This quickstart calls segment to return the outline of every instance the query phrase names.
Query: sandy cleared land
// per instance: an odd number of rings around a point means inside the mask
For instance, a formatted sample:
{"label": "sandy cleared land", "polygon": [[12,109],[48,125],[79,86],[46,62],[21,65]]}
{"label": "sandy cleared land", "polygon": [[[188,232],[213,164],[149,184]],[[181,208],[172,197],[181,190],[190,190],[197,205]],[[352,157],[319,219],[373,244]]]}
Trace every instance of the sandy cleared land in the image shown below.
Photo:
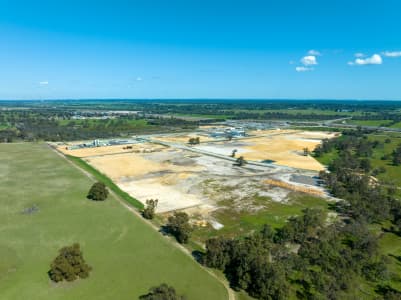
{"label": "sandy cleared land", "polygon": [[263,135],[270,135],[281,134],[285,134],[297,132],[296,130],[282,129],[267,129],[265,130],[256,130],[248,131],[247,134],[252,135],[258,136]]}
{"label": "sandy cleared land", "polygon": [[191,194],[190,185],[182,184],[205,168],[197,164],[186,154],[179,150],[165,150],[157,152],[136,154],[138,153],[117,154],[104,156],[87,157],[86,161],[115,181],[119,187],[140,201],[144,203],[149,199],[159,199],[157,211],[159,213],[198,205],[202,203],[202,196]]}
{"label": "sandy cleared land", "polygon": [[155,136],[154,139],[166,142],[183,143],[188,143],[189,139],[191,138],[195,138],[199,137],[200,138],[200,142],[212,141],[215,139],[213,138],[208,136],[196,134],[190,134],[189,135],[185,135],[165,136]]}
{"label": "sandy cleared land", "polygon": [[[69,155],[83,158],[84,157],[113,154],[122,153],[127,152],[125,153],[134,152],[147,152],[158,151],[164,148],[163,146],[147,143],[140,144],[116,145],[111,146],[107,146],[88,148],[83,148],[71,150],[67,148],[72,145],[58,146],[57,149],[63,153]],[[127,149],[127,146],[129,146],[133,149]]]}
{"label": "sandy cleared land", "polygon": [[184,172],[192,172],[202,169],[198,166],[182,166],[174,164],[171,160],[167,159],[163,161],[159,161],[151,158],[157,155],[142,155],[134,153],[129,153],[127,154],[119,154],[87,158],[86,160],[92,165],[109,176],[110,178],[115,179],[139,177],[146,175],[160,173],[158,174],[169,175]]}
{"label": "sandy cleared land", "polygon": [[[159,199],[158,213],[192,208],[201,214],[209,212],[220,207],[218,202],[235,199],[236,203],[235,207],[252,211],[259,208],[253,205],[249,197],[256,194],[267,197],[276,202],[286,202],[288,189],[266,184],[265,180],[270,178],[281,180],[274,177],[277,172],[283,171],[279,168],[273,170],[255,166],[251,168],[240,168],[233,166],[233,162],[211,156],[199,154],[172,147],[166,147],[150,143],[132,144],[132,149],[124,150],[124,146],[113,146],[72,150],[61,149],[64,153],[81,157],[101,172],[107,175],[123,190],[143,203],[150,199]],[[237,155],[243,155],[245,159],[258,161],[273,160],[277,164],[318,171],[324,168],[314,158],[303,155],[303,150],[306,146],[311,150],[325,138],[331,138],[333,134],[318,132],[307,132],[291,130],[268,130],[259,132],[259,137],[253,137],[223,142],[203,143],[194,147],[207,151],[229,156],[234,149],[238,150]],[[194,135],[183,135],[165,136],[163,140],[173,142],[185,142]]]}
{"label": "sandy cleared land", "polygon": [[245,152],[243,153],[246,158],[252,160],[265,160],[267,159],[275,161],[276,164],[317,171],[324,170],[324,166],[312,157],[303,155],[303,149],[308,148],[311,152],[323,139],[332,138],[337,134],[328,132],[286,131],[282,131],[281,134],[274,135],[247,140],[248,143],[253,143],[253,145],[245,147]]}
{"label": "sandy cleared land", "polygon": [[303,149],[306,148],[312,150],[320,143],[320,139],[315,141],[303,139],[291,136],[276,136],[264,138],[264,137],[246,141],[254,144],[250,146],[246,146],[243,154],[246,159],[262,161],[267,159],[275,161],[276,164],[299,168],[319,171],[324,169],[324,166],[312,157],[303,155]]}
{"label": "sandy cleared land", "polygon": [[203,144],[195,147],[200,149],[224,155],[229,155],[235,148],[237,151],[237,156],[242,155],[248,160],[261,161],[268,160],[272,160],[277,164],[291,167],[317,171],[323,170],[325,167],[312,157],[303,155],[303,149],[307,148],[311,151],[326,138],[333,138],[336,134],[327,132],[310,132],[291,130],[263,130],[251,132],[260,137],[249,138],[227,142],[208,144]]}
{"label": "sandy cleared land", "polygon": [[[143,203],[150,199],[159,199],[157,212],[162,213],[176,210],[187,209],[196,207],[197,214],[206,214],[218,208],[218,201],[234,198],[238,200],[238,208],[243,206],[249,208],[247,203],[249,196],[257,193],[265,195],[277,201],[283,201],[287,194],[278,193],[277,188],[269,188],[263,181],[264,177],[253,177],[265,173],[264,169],[256,170],[250,170],[233,166],[232,162],[213,157],[197,154],[177,149],[167,148],[161,151],[149,153],[128,153],[88,157],[84,158],[87,162],[109,177],[123,190]],[[218,192],[222,188],[224,192]]]}

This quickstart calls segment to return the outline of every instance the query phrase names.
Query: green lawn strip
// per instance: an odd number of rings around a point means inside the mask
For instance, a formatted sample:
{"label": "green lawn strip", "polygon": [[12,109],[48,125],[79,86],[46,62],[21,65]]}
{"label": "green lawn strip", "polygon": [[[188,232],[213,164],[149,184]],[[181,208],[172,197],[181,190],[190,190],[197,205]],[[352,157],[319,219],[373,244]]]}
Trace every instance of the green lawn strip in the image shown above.
{"label": "green lawn strip", "polygon": [[[291,125],[288,129],[300,130],[313,131],[320,131],[333,132],[337,132],[342,131],[338,128],[334,127],[330,127],[312,126],[306,126],[302,125],[302,126]],[[303,122],[298,122],[301,123]]]}
{"label": "green lawn strip", "polygon": [[390,128],[401,128],[401,122],[397,122],[399,123],[396,123],[390,126]]}
{"label": "green lawn strip", "polygon": [[391,123],[393,121],[389,120],[347,120],[346,122],[347,124],[365,126],[372,126],[385,127]]}
{"label": "green lawn strip", "polygon": [[66,155],[67,158],[81,168],[93,175],[96,179],[97,180],[104,183],[108,188],[117,194],[117,195],[130,204],[140,210],[144,208],[144,206],[141,202],[136,199],[132,197],[127,193],[121,190],[110,178],[103,174],[80,158],[68,155]]}
{"label": "green lawn strip", "polygon": [[313,157],[322,164],[327,166],[331,162],[337,158],[339,156],[338,151],[334,150],[332,151],[327,153],[323,153],[320,157]]}
{"label": "green lawn strip", "polygon": [[173,114],[173,116],[187,117],[200,118],[217,119],[222,119],[222,120],[231,118],[232,116],[233,115],[229,115],[217,114],[216,115],[210,114],[192,114],[180,113],[176,113],[178,114]]}

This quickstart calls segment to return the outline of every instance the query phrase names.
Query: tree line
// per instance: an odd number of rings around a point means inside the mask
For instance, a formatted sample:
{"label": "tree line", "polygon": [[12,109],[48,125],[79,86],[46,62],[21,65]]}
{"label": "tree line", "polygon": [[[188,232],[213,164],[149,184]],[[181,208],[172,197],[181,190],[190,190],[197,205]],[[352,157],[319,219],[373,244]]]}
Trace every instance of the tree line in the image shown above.
{"label": "tree line", "polygon": [[245,290],[252,296],[258,299],[287,299],[294,294],[301,299],[340,299],[357,288],[359,278],[378,283],[388,278],[388,272],[386,266],[386,258],[380,255],[378,248],[377,239],[360,220],[351,219],[345,223],[337,222],[327,225],[326,216],[322,211],[314,209],[306,209],[301,216],[290,218],[285,226],[274,231],[269,225],[265,225],[261,231],[250,235],[232,239],[221,237],[209,239],[206,243],[206,251],[203,257],[203,262],[206,266],[219,269],[223,271],[233,288]]}
{"label": "tree line", "polygon": [[394,233],[401,234],[401,204],[395,196],[394,186],[381,186],[371,175],[371,157],[375,148],[384,146],[382,142],[368,139],[365,131],[346,131],[341,138],[324,141],[322,145],[315,150],[315,155],[320,156],[335,149],[339,151],[339,156],[328,165],[329,172],[321,172],[320,176],[324,179],[332,194],[342,199],[333,206],[340,216],[336,221],[330,221],[323,211],[315,209],[305,209],[302,215],[290,218],[282,228],[274,229],[265,224],[261,231],[245,236],[233,238],[218,237],[206,240],[206,250],[201,261],[207,266],[219,269],[223,271],[233,288],[246,291],[252,296],[258,299],[288,299],[291,295],[301,299],[343,299],[358,289],[358,284],[363,280],[376,285],[376,292],[384,299],[401,299],[401,292],[384,284],[390,275],[387,266],[389,259],[381,254],[378,245],[378,236],[369,229],[370,225],[376,223],[391,222]]}
{"label": "tree line", "polygon": [[[140,115],[135,115],[119,116],[113,119],[93,119],[73,120],[77,111],[61,111],[58,109],[37,109],[35,110],[14,110],[0,111],[0,142],[12,142],[16,140],[31,141],[43,140],[56,142],[59,141],[82,140],[101,138],[109,138],[124,135],[139,134],[186,129],[193,129],[198,126],[198,122],[185,120],[174,118],[167,118],[152,116],[144,117]],[[144,120],[143,124],[139,125],[135,122],[137,120]],[[80,116],[86,114],[80,112]],[[95,116],[102,114],[98,113]]]}

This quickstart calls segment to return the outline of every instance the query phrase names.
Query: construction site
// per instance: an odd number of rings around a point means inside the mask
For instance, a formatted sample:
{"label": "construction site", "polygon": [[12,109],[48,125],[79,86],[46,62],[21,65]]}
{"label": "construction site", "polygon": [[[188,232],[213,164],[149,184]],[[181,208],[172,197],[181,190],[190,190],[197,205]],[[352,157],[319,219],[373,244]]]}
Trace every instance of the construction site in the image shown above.
{"label": "construction site", "polygon": [[[329,196],[321,185],[317,176],[324,167],[309,154],[322,140],[334,137],[336,134],[328,132],[312,132],[293,130],[256,130],[243,133],[235,137],[213,136],[207,129],[192,133],[140,136],[133,138],[131,143],[122,143],[117,145],[112,143],[100,143],[96,146],[78,147],[74,143],[58,145],[58,150],[63,153],[81,158],[114,181],[121,189],[145,204],[147,199],[158,199],[157,213],[162,216],[178,210],[187,212],[193,217],[193,221],[201,226],[209,226],[220,230],[225,224],[218,217],[218,211],[228,207],[232,210],[251,213],[268,208],[270,203],[278,203],[291,205],[289,194],[300,193],[331,200]],[[241,156],[247,161],[243,166],[236,165],[236,159]],[[199,138],[197,143],[193,145],[187,143],[191,139]],[[252,199],[259,198],[257,203]],[[218,131],[224,132],[225,128]]]}

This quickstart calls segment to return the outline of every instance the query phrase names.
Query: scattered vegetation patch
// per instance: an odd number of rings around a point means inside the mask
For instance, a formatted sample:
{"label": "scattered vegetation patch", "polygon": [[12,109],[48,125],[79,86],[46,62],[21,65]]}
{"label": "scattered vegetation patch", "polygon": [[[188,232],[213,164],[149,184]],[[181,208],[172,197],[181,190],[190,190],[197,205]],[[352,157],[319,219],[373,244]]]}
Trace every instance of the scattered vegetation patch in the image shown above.
{"label": "scattered vegetation patch", "polygon": [[75,280],[79,278],[86,278],[89,276],[89,272],[93,269],[85,262],[79,243],[76,243],[71,246],[64,247],[59,250],[59,254],[54,260],[51,265],[51,268],[48,272],[50,279],[55,282],[59,282],[65,280],[70,282]]}

